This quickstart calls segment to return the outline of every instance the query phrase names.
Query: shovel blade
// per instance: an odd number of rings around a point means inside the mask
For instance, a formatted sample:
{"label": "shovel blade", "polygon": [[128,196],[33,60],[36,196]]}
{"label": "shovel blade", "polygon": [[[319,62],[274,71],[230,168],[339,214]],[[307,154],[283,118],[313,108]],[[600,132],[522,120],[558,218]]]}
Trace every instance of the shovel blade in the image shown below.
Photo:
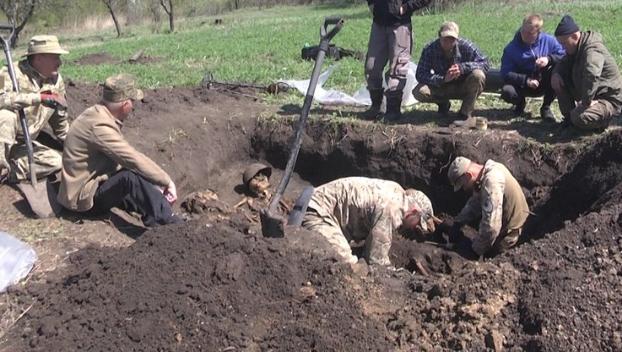
{"label": "shovel blade", "polygon": [[56,192],[52,184],[47,181],[41,181],[33,185],[29,183],[19,183],[16,185],[26,199],[32,210],[38,218],[48,218],[57,216],[60,212],[62,207],[56,200]]}
{"label": "shovel blade", "polygon": [[260,217],[262,229],[262,233],[264,237],[268,237],[281,238],[285,236],[285,227],[287,220],[280,215],[273,212],[268,209],[262,209],[260,212]]}

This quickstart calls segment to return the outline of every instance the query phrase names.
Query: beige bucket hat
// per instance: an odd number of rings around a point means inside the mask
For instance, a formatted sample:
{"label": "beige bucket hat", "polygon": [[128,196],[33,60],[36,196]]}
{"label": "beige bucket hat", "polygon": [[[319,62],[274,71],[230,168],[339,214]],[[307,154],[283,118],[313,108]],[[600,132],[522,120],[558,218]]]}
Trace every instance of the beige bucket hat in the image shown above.
{"label": "beige bucket hat", "polygon": [[27,52],[24,56],[28,56],[38,54],[68,54],[69,52],[63,49],[60,45],[57,37],[53,35],[36,35],[31,38],[29,42]]}

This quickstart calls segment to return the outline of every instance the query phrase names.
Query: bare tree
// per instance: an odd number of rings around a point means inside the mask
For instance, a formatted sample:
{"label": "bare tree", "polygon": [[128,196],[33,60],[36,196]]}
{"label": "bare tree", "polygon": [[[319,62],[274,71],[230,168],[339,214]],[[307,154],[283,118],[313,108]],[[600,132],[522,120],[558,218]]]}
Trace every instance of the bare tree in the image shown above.
{"label": "bare tree", "polygon": [[115,8],[117,4],[118,0],[102,0],[108,9],[111,16],[113,20],[117,34],[117,38],[121,36],[121,32],[120,25],[117,18],[115,14]]}
{"label": "bare tree", "polygon": [[[170,33],[174,32],[174,17],[173,4],[173,0],[160,0],[160,4],[163,8],[169,18],[169,23]],[[166,3],[168,3],[168,8],[166,4]]]}
{"label": "bare tree", "polygon": [[37,0],[0,0],[0,9],[15,28],[15,34],[10,44],[13,49],[16,46],[20,32],[24,29],[25,25],[32,16],[34,12],[35,8],[39,1]]}

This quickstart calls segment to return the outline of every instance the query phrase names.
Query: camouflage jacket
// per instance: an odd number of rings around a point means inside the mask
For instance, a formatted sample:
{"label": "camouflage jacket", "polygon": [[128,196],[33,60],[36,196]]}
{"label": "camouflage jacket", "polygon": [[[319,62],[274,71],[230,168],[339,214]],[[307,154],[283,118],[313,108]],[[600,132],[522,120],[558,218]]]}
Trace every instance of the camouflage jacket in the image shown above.
{"label": "camouflage jacket", "polygon": [[[64,81],[60,75],[54,80],[46,80],[25,60],[20,61],[15,70],[20,90],[19,94],[15,93],[13,89],[13,85],[6,66],[0,69],[0,109],[6,109],[14,111],[23,108],[28,121],[29,131],[34,141],[48,122],[54,133],[60,140],[64,141],[69,127],[69,122],[66,110],[57,110],[40,105],[40,93],[48,91],[64,96],[66,92]],[[23,140],[23,132],[21,128],[17,128],[17,140]]]}
{"label": "camouflage jacket", "polygon": [[[393,235],[401,225],[403,216],[410,208],[413,201],[408,197],[406,192],[398,183],[391,181],[361,177],[348,177],[335,180],[316,188],[308,206],[321,216],[330,218],[341,227],[343,233],[348,241],[368,239],[369,259],[371,263],[386,265],[390,264],[388,255]],[[426,204],[431,204],[428,199]],[[424,204],[418,205],[423,208]]]}
{"label": "camouflage jacket", "polygon": [[479,255],[485,254],[492,246],[500,233],[505,233],[512,230],[521,229],[529,214],[529,208],[521,188],[516,180],[505,166],[492,160],[487,160],[474,192],[462,210],[454,220],[460,223],[467,223],[481,217],[478,235],[473,240],[472,249]]}

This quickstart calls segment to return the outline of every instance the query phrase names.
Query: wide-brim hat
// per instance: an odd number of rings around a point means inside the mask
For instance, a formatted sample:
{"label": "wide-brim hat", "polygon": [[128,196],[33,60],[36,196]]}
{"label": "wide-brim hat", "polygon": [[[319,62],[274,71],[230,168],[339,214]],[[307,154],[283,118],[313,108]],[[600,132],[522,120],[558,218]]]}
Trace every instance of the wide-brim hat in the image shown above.
{"label": "wide-brim hat", "polygon": [[60,55],[67,54],[70,53],[64,49],[60,46],[59,41],[57,37],[53,35],[36,35],[31,38],[28,45],[27,53],[23,56],[28,56],[38,54],[56,54]]}

